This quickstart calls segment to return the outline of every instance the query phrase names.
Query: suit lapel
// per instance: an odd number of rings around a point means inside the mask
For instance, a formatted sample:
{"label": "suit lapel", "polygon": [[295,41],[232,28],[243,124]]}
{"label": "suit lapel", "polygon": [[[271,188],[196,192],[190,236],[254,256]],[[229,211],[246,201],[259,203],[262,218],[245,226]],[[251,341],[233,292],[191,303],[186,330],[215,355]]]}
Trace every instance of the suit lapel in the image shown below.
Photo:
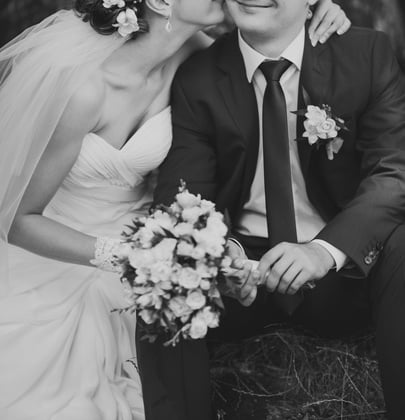
{"label": "suit lapel", "polygon": [[242,207],[247,200],[252,182],[254,177],[257,161],[259,141],[259,122],[256,97],[253,86],[248,82],[245,67],[241,53],[239,49],[237,31],[234,31],[224,43],[218,62],[218,66],[222,72],[221,77],[217,80],[217,85],[225,104],[241,138],[246,147],[246,161],[244,173],[242,176],[243,184],[241,190],[238,212]]}
{"label": "suit lapel", "polygon": [[[328,103],[331,75],[331,60],[328,60],[328,54],[325,54],[327,48],[327,44],[318,44],[315,48],[311,45],[307,30],[306,35],[303,60],[299,85],[298,109],[303,109],[308,105],[315,105],[319,106]],[[317,148],[314,146],[310,146],[306,138],[303,137],[305,116],[297,116],[297,134],[298,150],[301,164],[302,174],[306,180],[310,162],[313,152]]]}

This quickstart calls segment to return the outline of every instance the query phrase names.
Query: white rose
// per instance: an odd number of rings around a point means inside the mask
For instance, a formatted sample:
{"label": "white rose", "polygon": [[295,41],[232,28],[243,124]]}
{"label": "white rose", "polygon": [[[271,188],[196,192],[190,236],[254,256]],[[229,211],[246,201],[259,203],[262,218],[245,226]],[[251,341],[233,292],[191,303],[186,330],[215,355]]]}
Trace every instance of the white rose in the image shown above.
{"label": "white rose", "polygon": [[188,222],[192,224],[196,223],[200,217],[200,216],[204,214],[204,212],[201,208],[197,207],[191,207],[183,210],[181,215],[184,221]]}
{"label": "white rose", "polygon": [[181,192],[176,195],[176,200],[179,205],[184,209],[191,208],[199,205],[201,201],[201,196],[199,195],[197,196],[188,192],[189,191],[185,191]]}
{"label": "white rose", "polygon": [[205,306],[206,302],[206,297],[198,290],[196,290],[189,293],[186,299],[186,303],[191,309],[196,310],[197,310]]}
{"label": "white rose", "polygon": [[134,10],[128,7],[125,11],[120,12],[117,18],[117,24],[112,25],[118,28],[118,32],[121,36],[125,37],[139,30],[139,26],[137,17]]}
{"label": "white rose", "polygon": [[192,318],[191,322],[191,326],[189,332],[190,337],[193,339],[199,339],[205,337],[206,334],[208,329],[207,324],[203,316],[202,316],[198,314]]}
{"label": "white rose", "polygon": [[177,318],[188,315],[192,312],[191,308],[186,304],[186,298],[182,296],[177,296],[175,297],[169,301],[168,306],[169,308]]}
{"label": "white rose", "polygon": [[318,131],[318,136],[323,139],[329,139],[333,138],[337,136],[336,122],[332,119],[328,117],[322,124],[318,125],[317,129]]}
{"label": "white rose", "polygon": [[305,115],[305,116],[312,124],[316,125],[320,124],[327,119],[327,115],[326,111],[316,106],[310,105],[307,107],[307,111]]}
{"label": "white rose", "polygon": [[200,274],[193,269],[191,268],[187,267],[182,269],[181,269],[177,275],[177,278],[179,285],[187,289],[194,289],[200,286],[201,277]]}

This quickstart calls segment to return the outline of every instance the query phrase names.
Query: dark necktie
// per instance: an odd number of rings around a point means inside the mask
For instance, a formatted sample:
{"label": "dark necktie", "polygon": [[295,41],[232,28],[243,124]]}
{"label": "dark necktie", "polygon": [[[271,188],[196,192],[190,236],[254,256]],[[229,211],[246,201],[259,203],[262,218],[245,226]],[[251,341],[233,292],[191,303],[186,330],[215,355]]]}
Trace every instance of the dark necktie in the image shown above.
{"label": "dark necktie", "polygon": [[[260,69],[263,73],[267,83],[263,101],[263,156],[265,189],[266,207],[269,239],[271,248],[283,241],[296,243],[297,239],[291,175],[287,114],[285,98],[280,82],[281,77],[291,64],[288,60],[262,62]],[[298,292],[295,296],[277,294],[275,302],[283,312],[291,315],[303,300],[302,294]]]}
{"label": "dark necktie", "polygon": [[279,61],[265,61],[259,67],[266,79],[267,83],[263,101],[263,151],[264,173],[266,204],[268,230],[271,248],[282,241],[297,243],[294,207],[292,188],[288,130],[286,104],[284,94],[280,82],[281,77],[291,64],[287,59]]}

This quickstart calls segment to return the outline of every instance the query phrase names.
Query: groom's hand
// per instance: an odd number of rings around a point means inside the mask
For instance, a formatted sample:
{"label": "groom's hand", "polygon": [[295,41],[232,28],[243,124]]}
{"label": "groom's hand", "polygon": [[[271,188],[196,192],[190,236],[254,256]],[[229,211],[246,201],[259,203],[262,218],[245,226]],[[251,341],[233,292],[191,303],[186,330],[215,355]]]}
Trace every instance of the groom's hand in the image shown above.
{"label": "groom's hand", "polygon": [[333,257],[322,245],[316,243],[298,244],[288,243],[284,242],[277,245],[265,254],[262,258],[258,267],[261,277],[261,283],[265,285],[270,292],[278,292],[284,294],[294,294],[303,286],[307,283],[322,279],[335,264]]}

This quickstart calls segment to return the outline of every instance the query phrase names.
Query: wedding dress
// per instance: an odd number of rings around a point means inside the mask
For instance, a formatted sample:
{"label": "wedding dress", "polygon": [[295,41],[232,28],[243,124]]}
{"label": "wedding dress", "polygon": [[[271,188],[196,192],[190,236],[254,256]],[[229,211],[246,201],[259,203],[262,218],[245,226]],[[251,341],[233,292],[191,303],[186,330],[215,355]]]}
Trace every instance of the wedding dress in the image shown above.
{"label": "wedding dress", "polygon": [[[143,420],[144,415],[140,381],[137,369],[135,345],[136,315],[111,311],[127,305],[118,274],[102,271],[96,268],[66,263],[44,258],[9,244],[9,281],[13,286],[12,293],[0,299],[0,419],[5,420]],[[45,210],[46,216],[77,230],[95,236],[118,237],[125,227],[136,216],[145,214],[151,202],[154,179],[151,173],[166,156],[171,142],[170,107],[148,119],[121,149],[116,149],[97,134],[90,133],[84,138],[80,154],[72,169]]]}

